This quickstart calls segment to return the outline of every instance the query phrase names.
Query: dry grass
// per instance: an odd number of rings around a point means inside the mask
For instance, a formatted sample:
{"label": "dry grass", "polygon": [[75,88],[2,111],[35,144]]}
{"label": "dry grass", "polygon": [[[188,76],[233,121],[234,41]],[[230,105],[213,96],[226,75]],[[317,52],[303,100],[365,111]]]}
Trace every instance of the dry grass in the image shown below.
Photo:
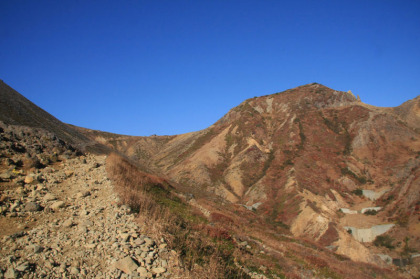
{"label": "dry grass", "polygon": [[[233,216],[216,209],[209,217],[210,224],[207,219],[200,216],[183,201],[174,194],[174,189],[163,179],[139,170],[127,160],[115,154],[111,154],[107,160],[107,169],[109,177],[113,180],[115,189],[123,203],[128,205],[138,213],[137,221],[146,229],[145,233],[153,236],[157,239],[164,238],[168,244],[169,248],[177,252],[178,257],[171,269],[173,278],[207,278],[211,279],[224,278],[249,278],[238,266],[245,266],[250,270],[265,274],[269,278],[300,278],[302,270],[311,269],[321,278],[372,278],[376,276],[386,278],[385,273],[393,274],[388,277],[398,278],[390,271],[380,269],[370,265],[353,262],[345,258],[335,256],[312,243],[301,241],[283,236],[272,237],[267,234],[267,228],[260,227],[261,233],[258,227],[251,226],[244,220],[232,220]],[[255,251],[263,250],[262,243],[266,246],[268,254],[263,255],[239,248],[235,244],[232,235],[237,239],[238,229],[244,237],[251,232],[258,241],[245,238]]]}
{"label": "dry grass", "polygon": [[114,188],[120,198],[121,203],[129,205],[132,210],[138,213],[137,221],[146,229],[146,233],[159,238],[163,237],[168,243],[169,247],[178,253],[179,268],[173,268],[173,278],[206,278],[210,279],[225,278],[250,278],[235,265],[236,250],[233,245],[228,231],[220,227],[213,227],[206,224],[206,220],[194,215],[187,205],[170,191],[171,187],[164,179],[141,171],[127,160],[116,154],[110,154],[107,159],[106,168],[109,176],[114,183]]}

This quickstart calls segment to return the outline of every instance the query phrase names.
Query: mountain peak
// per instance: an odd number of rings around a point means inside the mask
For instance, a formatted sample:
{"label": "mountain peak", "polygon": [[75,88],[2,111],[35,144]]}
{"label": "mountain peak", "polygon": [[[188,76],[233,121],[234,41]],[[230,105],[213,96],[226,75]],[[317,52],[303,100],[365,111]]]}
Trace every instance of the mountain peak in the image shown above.
{"label": "mountain peak", "polygon": [[317,83],[311,83],[276,93],[248,99],[243,102],[238,106],[230,110],[223,118],[219,120],[219,123],[225,123],[233,120],[237,120],[244,117],[259,115],[263,116],[266,115],[281,115],[285,113],[299,114],[303,114],[309,110],[315,110],[327,108],[341,107],[353,104],[359,100],[350,92],[338,91]]}

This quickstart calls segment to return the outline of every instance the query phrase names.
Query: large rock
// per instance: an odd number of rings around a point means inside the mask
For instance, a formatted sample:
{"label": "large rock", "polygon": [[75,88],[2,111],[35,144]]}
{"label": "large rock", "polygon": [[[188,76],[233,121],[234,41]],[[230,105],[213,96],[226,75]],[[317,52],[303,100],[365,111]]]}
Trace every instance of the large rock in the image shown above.
{"label": "large rock", "polygon": [[129,274],[133,271],[134,271],[138,268],[138,264],[130,257],[128,256],[118,261],[114,264],[114,267],[122,271],[127,274]]}

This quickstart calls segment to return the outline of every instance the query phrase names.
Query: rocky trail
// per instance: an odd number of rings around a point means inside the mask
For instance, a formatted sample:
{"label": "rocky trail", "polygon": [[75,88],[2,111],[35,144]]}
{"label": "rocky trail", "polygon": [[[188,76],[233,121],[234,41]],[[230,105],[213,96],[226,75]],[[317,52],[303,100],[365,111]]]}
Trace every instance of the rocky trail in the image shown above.
{"label": "rocky trail", "polygon": [[61,163],[38,170],[34,173],[20,176],[21,186],[4,190],[1,197],[2,201],[0,223],[1,246],[0,253],[0,278],[174,278],[168,270],[176,258],[175,251],[168,251],[164,239],[154,239],[143,234],[140,226],[136,224],[135,217],[127,206],[120,206],[113,190],[111,181],[107,177],[104,164],[105,156],[88,155],[65,160]]}

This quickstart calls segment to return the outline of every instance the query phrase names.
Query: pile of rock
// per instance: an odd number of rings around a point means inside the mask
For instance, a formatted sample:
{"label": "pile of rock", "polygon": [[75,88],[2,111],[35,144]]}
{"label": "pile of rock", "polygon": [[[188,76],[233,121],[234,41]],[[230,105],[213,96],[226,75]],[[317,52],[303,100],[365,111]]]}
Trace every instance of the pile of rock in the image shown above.
{"label": "pile of rock", "polygon": [[154,239],[142,233],[142,229],[135,221],[135,217],[127,206],[120,206],[117,198],[113,191],[111,182],[107,177],[105,169],[105,157],[89,155],[66,160],[56,166],[41,169],[30,175],[22,176],[23,182],[13,189],[2,191],[2,223],[12,227],[5,231],[13,232],[2,236],[0,254],[0,278],[174,278],[170,271],[177,258],[176,252],[168,250],[164,239]]}

